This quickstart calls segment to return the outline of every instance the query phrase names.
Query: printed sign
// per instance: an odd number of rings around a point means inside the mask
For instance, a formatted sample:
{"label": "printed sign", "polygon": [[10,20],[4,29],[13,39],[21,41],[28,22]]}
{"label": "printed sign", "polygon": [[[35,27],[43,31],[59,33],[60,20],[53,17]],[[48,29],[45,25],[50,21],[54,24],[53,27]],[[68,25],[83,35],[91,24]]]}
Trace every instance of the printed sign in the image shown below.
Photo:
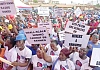
{"label": "printed sign", "polygon": [[24,29],[24,31],[26,35],[27,39],[30,44],[46,44],[50,43],[50,38],[46,30],[46,28],[42,28],[44,27],[40,28],[36,28]]}
{"label": "printed sign", "polygon": [[60,31],[59,33],[59,37],[60,41],[65,40],[65,31]]}
{"label": "printed sign", "polygon": [[81,9],[78,7],[74,12],[77,17],[79,17],[82,13]]}
{"label": "printed sign", "polygon": [[41,16],[49,16],[49,7],[38,7],[38,15]]}
{"label": "printed sign", "polygon": [[60,8],[55,8],[54,11],[54,15],[55,17],[60,16],[62,16],[64,13],[64,9]]}
{"label": "printed sign", "polygon": [[69,23],[67,23],[65,31],[70,33],[79,34],[87,34],[87,33],[89,29],[91,27],[84,24],[76,23],[69,21],[67,22]]}
{"label": "printed sign", "polygon": [[49,33],[51,34],[52,32],[52,24],[48,22],[46,23],[38,23],[38,27],[46,27]]}
{"label": "printed sign", "polygon": [[92,55],[90,63],[91,66],[96,66],[100,67],[100,55],[99,51],[100,53],[100,48],[93,48]]}
{"label": "printed sign", "polygon": [[9,0],[11,1],[7,0],[9,1],[0,1],[0,16],[11,15],[15,15],[16,13],[16,9],[13,1]]}
{"label": "printed sign", "polygon": [[66,34],[65,37],[65,41],[64,45],[68,47],[72,46],[73,47],[81,47],[86,48],[90,37],[90,35],[84,35],[72,34]]}

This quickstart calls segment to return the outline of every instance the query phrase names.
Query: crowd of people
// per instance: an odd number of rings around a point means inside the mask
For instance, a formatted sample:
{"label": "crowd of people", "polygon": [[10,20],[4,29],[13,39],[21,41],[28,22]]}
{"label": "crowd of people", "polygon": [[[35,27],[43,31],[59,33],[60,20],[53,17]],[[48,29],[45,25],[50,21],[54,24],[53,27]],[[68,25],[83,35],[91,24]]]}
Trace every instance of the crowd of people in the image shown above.
{"label": "crowd of people", "polygon": [[[92,53],[93,48],[100,48],[100,41],[99,43],[100,36],[99,38],[100,32],[100,14],[99,10],[95,11],[83,11],[83,13],[78,17],[76,17],[75,13],[72,12],[74,11],[70,11],[64,12],[65,13],[61,16],[58,16],[54,17],[51,12],[48,17],[45,17],[37,15],[32,14],[26,15],[22,13],[21,14],[23,15],[18,14],[15,18],[13,15],[3,16],[5,17],[0,17],[0,53],[0,57],[1,57],[11,62],[11,65],[9,65],[0,61],[0,70],[100,70],[100,67],[90,65],[90,61]],[[76,23],[84,24],[88,26],[90,26],[90,28],[87,34],[88,35],[90,35],[90,38],[86,48],[82,48],[74,47],[75,46],[65,47],[64,44],[64,40],[62,41],[59,40],[59,32],[65,30],[68,20]],[[40,23],[41,22],[48,22],[52,23],[52,32],[53,33],[49,34],[51,43],[47,44],[30,44],[27,39],[23,30],[23,29],[34,28],[38,28],[38,23]]]}

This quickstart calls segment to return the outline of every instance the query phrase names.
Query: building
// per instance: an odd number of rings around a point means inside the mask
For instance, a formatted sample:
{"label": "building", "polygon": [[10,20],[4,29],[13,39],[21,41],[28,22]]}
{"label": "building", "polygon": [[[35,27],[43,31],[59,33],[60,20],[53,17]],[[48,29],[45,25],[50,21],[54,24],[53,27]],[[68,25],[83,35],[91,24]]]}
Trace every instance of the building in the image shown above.
{"label": "building", "polygon": [[45,1],[43,0],[20,0],[25,3],[26,2],[33,2],[37,1],[39,3],[43,3]]}

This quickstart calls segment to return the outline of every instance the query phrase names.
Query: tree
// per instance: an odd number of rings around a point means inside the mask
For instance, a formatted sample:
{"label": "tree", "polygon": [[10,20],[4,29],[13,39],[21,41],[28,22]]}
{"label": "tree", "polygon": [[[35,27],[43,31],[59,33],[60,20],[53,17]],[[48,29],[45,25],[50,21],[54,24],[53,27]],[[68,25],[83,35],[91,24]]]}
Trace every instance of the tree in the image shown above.
{"label": "tree", "polygon": [[38,3],[38,1],[37,0],[33,0],[34,3]]}

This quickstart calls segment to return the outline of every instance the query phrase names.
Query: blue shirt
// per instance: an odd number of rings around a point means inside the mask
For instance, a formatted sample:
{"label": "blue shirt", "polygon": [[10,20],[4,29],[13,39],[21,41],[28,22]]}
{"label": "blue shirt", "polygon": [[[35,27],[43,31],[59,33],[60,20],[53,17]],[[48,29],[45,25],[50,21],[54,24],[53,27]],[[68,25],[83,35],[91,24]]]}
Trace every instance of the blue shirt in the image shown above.
{"label": "blue shirt", "polygon": [[87,53],[87,56],[90,57],[91,57],[93,48],[100,48],[100,43],[97,44],[99,45],[95,45],[92,41],[89,41],[88,44],[89,45],[93,46],[92,47],[92,49],[89,49]]}

